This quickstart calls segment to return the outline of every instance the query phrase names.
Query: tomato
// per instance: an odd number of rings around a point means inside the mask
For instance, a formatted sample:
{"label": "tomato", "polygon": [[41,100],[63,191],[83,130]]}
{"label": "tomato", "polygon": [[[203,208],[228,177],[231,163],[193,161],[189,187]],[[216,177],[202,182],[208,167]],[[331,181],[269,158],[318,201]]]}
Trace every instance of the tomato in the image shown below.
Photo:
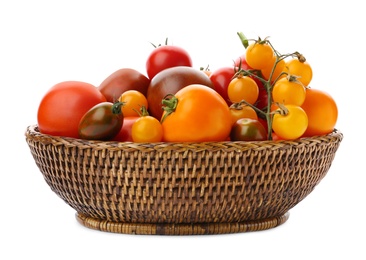
{"label": "tomato", "polygon": [[38,126],[41,133],[53,135],[77,138],[79,137],[78,130],[79,121],[88,110],[98,103],[106,101],[105,97],[100,92],[96,87],[88,83],[77,81],[65,81],[57,84],[50,88],[46,94],[43,97],[39,105],[37,115]]}
{"label": "tomato", "polygon": [[106,97],[107,101],[112,102],[112,103],[118,100],[122,93],[128,90],[136,90],[140,92],[146,96],[147,90],[150,80],[144,75],[140,72],[134,69],[130,68],[123,68],[114,72],[105,79],[103,81],[98,88],[102,94]]}
{"label": "tomato", "polygon": [[227,89],[230,82],[233,79],[236,72],[234,67],[226,66],[228,67],[222,67],[215,70],[211,73],[210,78],[213,84],[215,90],[221,95],[228,105],[230,105],[231,101],[229,100],[228,93]]}
{"label": "tomato", "polygon": [[231,141],[262,141],[267,139],[267,132],[263,125],[257,120],[248,118],[242,118],[235,122],[231,129],[230,138]]}
{"label": "tomato", "polygon": [[196,84],[192,84],[180,90],[172,97],[169,100],[165,99],[164,106],[165,111],[161,121],[164,133],[164,140],[170,142],[195,142],[222,141],[226,140],[229,136],[232,125],[230,111],[228,106],[224,99],[213,89],[203,85]]}
{"label": "tomato", "polygon": [[284,104],[290,104],[300,106],[302,105],[305,99],[306,95],[306,91],[304,85],[295,78],[297,77],[289,76],[281,79],[276,82],[273,87],[272,93],[273,101],[276,102]]}
{"label": "tomato", "polygon": [[245,118],[256,119],[257,121],[258,117],[256,111],[251,107],[247,105],[239,103],[234,103],[234,104],[230,106],[230,111],[232,119],[232,124],[234,124],[238,119]]}
{"label": "tomato", "polygon": [[124,92],[123,92],[119,99],[120,102],[123,102],[122,111],[122,112],[125,117],[138,116],[139,116],[139,112],[142,106],[144,106],[148,109],[148,104],[147,99],[142,93],[136,90],[128,90]]}
{"label": "tomato", "polygon": [[286,63],[284,59],[280,59],[282,60],[279,60],[274,69],[274,71],[273,68],[275,66],[269,66],[262,69],[261,68],[261,72],[262,74],[264,79],[269,80],[271,73],[273,73],[271,78],[271,82],[284,77],[287,75],[283,74],[281,76],[281,73],[285,72],[286,68],[285,67]]}
{"label": "tomato", "polygon": [[151,143],[158,142],[162,141],[163,137],[163,128],[159,120],[149,115],[144,115],[140,117],[133,123],[131,133],[133,142],[142,143]]}
{"label": "tomato", "polygon": [[276,58],[274,54],[274,51],[267,41],[263,40],[264,41],[260,40],[250,44],[249,45],[246,49],[245,57],[247,63],[251,68],[260,70],[265,68],[272,67],[274,63]]}
{"label": "tomato", "polygon": [[309,86],[310,83],[313,75],[312,68],[308,62],[306,61],[301,61],[297,58],[289,59],[286,63],[286,72],[292,75],[298,76],[298,80],[305,86],[303,87]]}
{"label": "tomato", "polygon": [[[292,105],[285,105],[284,107],[285,111],[278,113],[274,114],[273,118],[273,122],[272,124],[273,130],[280,139],[289,140],[293,140],[298,138],[302,136],[306,130],[308,126],[308,118],[306,113],[300,106]],[[281,111],[280,107],[277,111]]]}
{"label": "tomato", "polygon": [[155,48],[150,54],[147,59],[146,64],[146,69],[148,78],[152,79],[155,75],[164,70],[168,68],[179,66],[185,66],[192,67],[192,61],[190,56],[188,52],[184,49],[178,46],[167,45],[163,45]]}
{"label": "tomato", "polygon": [[205,85],[212,88],[214,87],[210,79],[201,71],[191,67],[180,66],[176,67],[170,68],[164,70],[159,73],[152,79],[147,92],[147,99],[149,106],[148,110],[150,115],[160,120],[163,113],[162,105],[162,101],[166,95],[171,94],[175,94],[179,90],[191,84],[200,84]]}
{"label": "tomato", "polygon": [[109,140],[117,135],[122,127],[124,118],[121,112],[122,102],[113,103],[109,102],[103,102],[96,105],[89,110],[85,114],[80,121],[78,128],[80,138],[84,139],[93,140]]}
{"label": "tomato", "polygon": [[331,95],[321,90],[317,89],[307,88],[306,91],[306,97],[302,107],[307,114],[308,115],[309,123],[308,127],[304,135],[305,136],[325,135],[333,131],[337,121],[338,117],[338,110],[337,105],[335,101]]}
{"label": "tomato", "polygon": [[117,135],[110,140],[124,142],[133,142],[132,135],[132,127],[133,123],[141,116],[124,117],[123,124],[121,129]]}
{"label": "tomato", "polygon": [[247,76],[238,76],[231,80],[228,86],[228,96],[230,101],[235,103],[244,100],[250,104],[254,104],[258,98],[259,94],[259,89],[257,84],[251,77]]}

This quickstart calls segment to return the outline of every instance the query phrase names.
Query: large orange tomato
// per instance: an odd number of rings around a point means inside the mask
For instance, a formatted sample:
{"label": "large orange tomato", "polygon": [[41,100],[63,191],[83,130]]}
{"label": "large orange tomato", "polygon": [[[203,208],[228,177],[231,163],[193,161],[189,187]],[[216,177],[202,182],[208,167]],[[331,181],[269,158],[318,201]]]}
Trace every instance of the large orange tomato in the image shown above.
{"label": "large orange tomato", "polygon": [[162,117],[162,123],[164,135],[164,141],[173,142],[189,142],[222,141],[227,140],[230,134],[232,124],[230,111],[226,101],[222,98],[220,94],[211,88],[200,84],[191,84],[180,90],[173,96],[169,99],[164,99],[164,113]]}
{"label": "large orange tomato", "polygon": [[338,116],[338,110],[337,105],[335,101],[332,96],[325,92],[321,90],[310,88],[306,88],[306,97],[302,107],[306,113],[308,117],[308,125],[307,129],[304,134],[304,136],[308,136],[323,135],[332,132],[336,124]]}

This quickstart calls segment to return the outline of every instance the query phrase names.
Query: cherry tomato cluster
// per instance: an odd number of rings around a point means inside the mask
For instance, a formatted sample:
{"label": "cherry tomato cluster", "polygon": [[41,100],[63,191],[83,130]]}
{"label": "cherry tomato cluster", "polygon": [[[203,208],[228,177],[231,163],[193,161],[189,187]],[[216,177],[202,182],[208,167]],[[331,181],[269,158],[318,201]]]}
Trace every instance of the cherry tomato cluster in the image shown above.
{"label": "cherry tomato cluster", "polygon": [[248,40],[242,33],[237,33],[246,50],[235,61],[232,66],[224,66],[213,71],[194,68],[189,53],[181,47],[166,44],[156,46],[146,60],[146,74],[131,68],[122,68],[112,73],[97,87],[83,81],[67,81],[56,84],[45,94],[39,105],[37,119],[40,132],[46,134],[93,140],[132,142],[198,142],[235,141],[290,140],[317,135],[323,135],[332,132],[336,123],[338,114],[336,102],[329,94],[318,89],[310,88],[313,73],[310,65],[302,54],[296,52],[288,54],[280,54],[267,38],[263,39]]}

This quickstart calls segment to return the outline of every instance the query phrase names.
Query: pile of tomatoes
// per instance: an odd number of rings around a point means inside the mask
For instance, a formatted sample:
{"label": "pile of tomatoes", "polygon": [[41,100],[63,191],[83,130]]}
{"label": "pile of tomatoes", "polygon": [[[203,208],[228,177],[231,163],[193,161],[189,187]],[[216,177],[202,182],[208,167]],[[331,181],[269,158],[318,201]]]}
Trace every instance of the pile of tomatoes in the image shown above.
{"label": "pile of tomatoes", "polygon": [[236,59],[232,66],[225,66],[212,71],[194,68],[189,53],[181,47],[167,44],[156,46],[146,60],[146,74],[131,68],[122,68],[112,73],[98,86],[80,81],[67,81],[61,82],[50,88],[40,102],[37,118],[39,131],[45,134],[93,140],[132,142],[196,142],[237,141],[288,140],[327,134],[333,131],[337,120],[338,112],[336,103],[330,95],[322,90],[310,87],[313,71],[303,55],[298,52],[283,55],[278,52],[267,38],[249,40],[241,33],[237,33],[245,48],[244,54]]}

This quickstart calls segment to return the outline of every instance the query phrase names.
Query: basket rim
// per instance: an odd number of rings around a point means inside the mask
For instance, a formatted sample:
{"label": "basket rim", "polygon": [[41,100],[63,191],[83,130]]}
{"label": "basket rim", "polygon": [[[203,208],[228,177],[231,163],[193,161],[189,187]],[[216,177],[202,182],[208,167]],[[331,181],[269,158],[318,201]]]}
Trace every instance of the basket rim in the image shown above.
{"label": "basket rim", "polygon": [[216,150],[226,148],[228,145],[236,147],[240,149],[251,149],[256,148],[261,149],[266,146],[284,146],[288,145],[290,146],[304,144],[327,142],[341,142],[343,138],[343,133],[339,130],[335,128],[331,133],[319,136],[305,137],[293,140],[284,140],[246,141],[231,141],[209,142],[184,142],[180,143],[174,142],[140,143],[130,142],[108,141],[79,139],[71,137],[57,136],[41,133],[38,128],[37,124],[27,126],[25,133],[27,141],[35,140],[44,144],[52,144],[56,146],[61,145],[71,147],[90,147],[102,149],[117,149],[126,148],[141,150],[139,149],[167,150],[172,149],[176,150],[182,148],[186,150],[188,149],[201,150]]}

